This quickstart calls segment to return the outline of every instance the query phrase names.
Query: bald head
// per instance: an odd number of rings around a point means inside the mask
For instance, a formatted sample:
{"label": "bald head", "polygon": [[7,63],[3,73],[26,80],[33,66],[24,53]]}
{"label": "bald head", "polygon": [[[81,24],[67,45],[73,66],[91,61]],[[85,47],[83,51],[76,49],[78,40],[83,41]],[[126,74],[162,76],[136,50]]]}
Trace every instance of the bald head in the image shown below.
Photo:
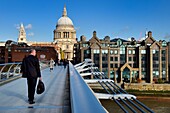
{"label": "bald head", "polygon": [[30,52],[31,55],[36,56],[36,50],[35,49],[31,49]]}

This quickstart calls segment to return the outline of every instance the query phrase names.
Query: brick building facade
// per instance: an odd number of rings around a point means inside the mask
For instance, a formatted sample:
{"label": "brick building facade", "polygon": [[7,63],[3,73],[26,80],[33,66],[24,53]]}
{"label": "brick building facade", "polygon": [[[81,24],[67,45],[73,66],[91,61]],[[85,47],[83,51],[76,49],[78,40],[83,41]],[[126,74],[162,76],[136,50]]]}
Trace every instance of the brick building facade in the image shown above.
{"label": "brick building facade", "polygon": [[116,38],[111,40],[109,36],[106,36],[103,40],[98,38],[95,31],[93,33],[93,37],[88,41],[86,41],[86,38],[82,36],[80,41],[74,46],[75,51],[74,54],[74,62],[76,63],[83,62],[85,58],[90,58],[95,63],[97,67],[99,67],[100,71],[103,71],[110,78],[117,82],[123,82],[124,79],[127,82],[144,81],[150,83],[156,82],[159,80],[165,81],[169,81],[168,60],[168,47],[167,42],[163,40],[157,41],[152,37],[152,33],[150,30],[144,40],[138,41],[137,41],[133,38],[131,38],[130,42],[129,40],[125,40],[120,38]]}
{"label": "brick building facade", "polygon": [[52,58],[55,60],[57,60],[57,57],[58,55],[55,49],[55,47],[43,46],[33,45],[35,46],[29,46],[25,43],[17,43],[13,41],[9,40],[8,40],[5,45],[6,46],[1,46],[0,50],[1,52],[0,56],[1,58],[1,63],[6,63],[17,62],[21,62],[23,58],[29,54],[29,50],[33,48],[36,49],[37,53],[37,58],[38,56],[39,60],[50,60]]}

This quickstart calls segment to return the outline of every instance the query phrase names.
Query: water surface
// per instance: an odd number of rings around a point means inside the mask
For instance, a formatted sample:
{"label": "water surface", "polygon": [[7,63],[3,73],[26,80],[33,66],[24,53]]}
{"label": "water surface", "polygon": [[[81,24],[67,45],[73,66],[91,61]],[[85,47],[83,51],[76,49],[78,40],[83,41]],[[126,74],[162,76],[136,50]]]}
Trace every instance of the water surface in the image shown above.
{"label": "water surface", "polygon": [[[164,97],[138,97],[137,99],[141,102],[147,106],[156,113],[170,113],[170,97],[162,98]],[[122,111],[121,109],[114,101],[110,100],[100,100],[102,104],[109,112],[110,113],[124,113],[123,109]],[[128,112],[131,113],[133,112]]]}

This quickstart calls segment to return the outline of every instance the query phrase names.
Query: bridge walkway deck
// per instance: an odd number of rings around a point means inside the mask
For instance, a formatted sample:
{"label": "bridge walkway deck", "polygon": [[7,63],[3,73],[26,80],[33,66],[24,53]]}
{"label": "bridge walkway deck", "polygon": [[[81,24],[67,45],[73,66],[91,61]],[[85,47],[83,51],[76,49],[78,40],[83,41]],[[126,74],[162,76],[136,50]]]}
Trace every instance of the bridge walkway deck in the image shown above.
{"label": "bridge walkway deck", "polygon": [[43,80],[46,89],[44,93],[39,95],[35,93],[35,104],[31,105],[28,103],[27,92],[27,83],[25,78],[20,78],[4,85],[0,86],[0,113],[70,113],[70,109],[69,92],[68,76],[68,72],[67,67],[65,68],[62,66],[56,66],[52,72],[51,73],[49,68],[47,68],[41,71]]}

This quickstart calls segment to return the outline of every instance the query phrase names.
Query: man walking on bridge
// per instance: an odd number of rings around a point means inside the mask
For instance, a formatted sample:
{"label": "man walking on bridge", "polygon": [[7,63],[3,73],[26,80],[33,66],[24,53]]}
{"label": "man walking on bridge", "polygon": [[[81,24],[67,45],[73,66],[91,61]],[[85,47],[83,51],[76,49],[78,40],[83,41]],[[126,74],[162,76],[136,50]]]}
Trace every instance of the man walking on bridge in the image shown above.
{"label": "man walking on bridge", "polygon": [[30,52],[30,54],[26,57],[23,59],[21,68],[22,76],[22,77],[27,78],[28,92],[28,98],[29,104],[33,104],[35,103],[34,100],[35,89],[36,87],[37,79],[38,77],[41,81],[42,80],[41,75],[39,61],[37,57],[36,56],[36,51],[35,49],[31,49]]}

